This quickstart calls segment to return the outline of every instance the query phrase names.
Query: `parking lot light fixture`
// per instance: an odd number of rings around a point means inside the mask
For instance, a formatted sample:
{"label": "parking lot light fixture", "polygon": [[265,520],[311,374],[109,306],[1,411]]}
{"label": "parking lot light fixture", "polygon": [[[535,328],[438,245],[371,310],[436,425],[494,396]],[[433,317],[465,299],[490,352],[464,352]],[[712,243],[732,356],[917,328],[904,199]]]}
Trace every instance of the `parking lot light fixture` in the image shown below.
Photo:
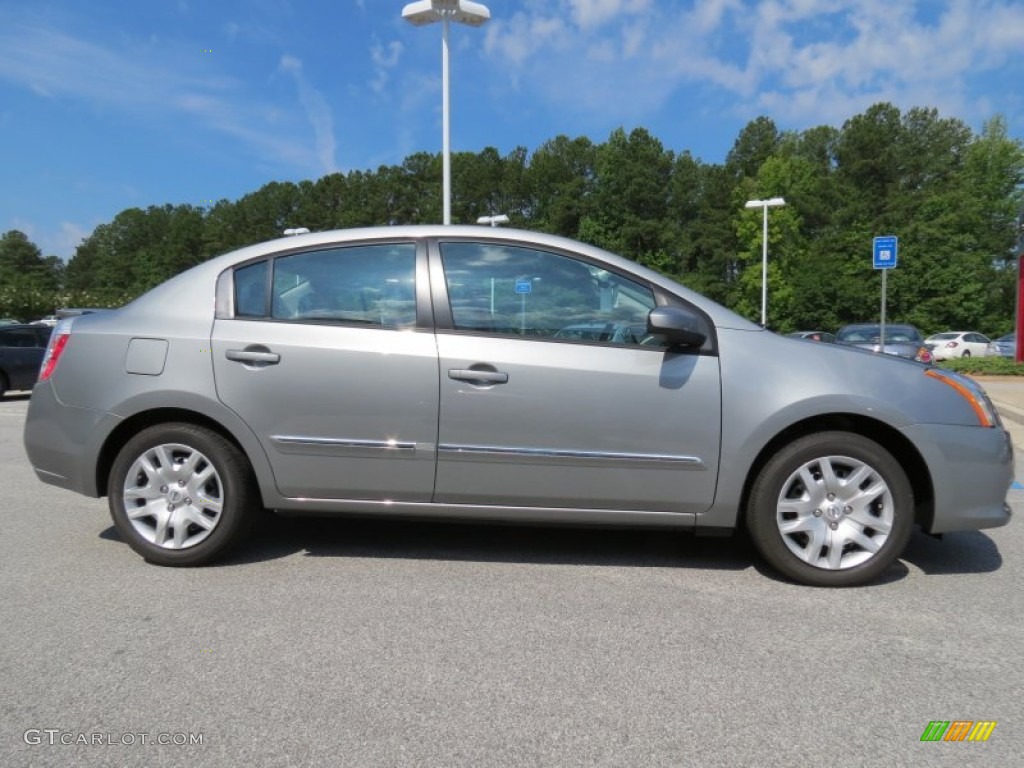
{"label": "parking lot light fixture", "polygon": [[423,26],[439,21],[442,25],[442,124],[443,202],[443,224],[450,225],[451,219],[450,119],[449,54],[449,27],[451,21],[475,27],[479,27],[490,19],[489,9],[483,4],[466,0],[419,0],[403,7],[402,18],[416,26]]}
{"label": "parking lot light fixture", "polygon": [[750,200],[746,202],[745,208],[763,208],[762,261],[762,293],[761,324],[762,328],[767,328],[767,274],[768,252],[768,208],[786,205],[785,200],[781,196],[760,200]]}

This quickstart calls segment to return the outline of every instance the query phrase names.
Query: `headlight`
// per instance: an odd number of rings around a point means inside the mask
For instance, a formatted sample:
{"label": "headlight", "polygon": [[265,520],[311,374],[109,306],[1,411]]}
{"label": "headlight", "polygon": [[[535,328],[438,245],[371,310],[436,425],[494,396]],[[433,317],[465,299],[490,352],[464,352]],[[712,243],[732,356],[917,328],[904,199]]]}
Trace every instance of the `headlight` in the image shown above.
{"label": "headlight", "polygon": [[930,368],[923,373],[951,387],[962,397],[966,400],[977,417],[981,425],[985,427],[992,427],[999,424],[999,419],[991,402],[984,390],[975,382],[969,378],[953,372],[935,368]]}

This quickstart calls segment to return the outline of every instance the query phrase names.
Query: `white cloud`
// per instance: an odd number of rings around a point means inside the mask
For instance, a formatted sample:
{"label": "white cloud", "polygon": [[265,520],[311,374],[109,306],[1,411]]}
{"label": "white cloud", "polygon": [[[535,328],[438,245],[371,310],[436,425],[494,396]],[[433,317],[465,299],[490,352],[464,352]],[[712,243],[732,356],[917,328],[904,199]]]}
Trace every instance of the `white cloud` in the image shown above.
{"label": "white cloud", "polygon": [[314,152],[295,139],[296,121],[273,121],[266,118],[279,109],[271,102],[248,96],[246,83],[211,71],[207,59],[163,47],[153,52],[129,46],[109,48],[56,29],[24,23],[0,25],[0,78],[49,99],[69,99],[84,102],[98,109],[114,108],[137,120],[167,123],[185,117],[197,121],[197,125],[239,140],[256,156],[308,172],[324,172],[335,167],[331,116],[321,95],[305,83],[301,70],[290,72],[299,84],[300,99],[317,136]]}
{"label": "white cloud", "polygon": [[390,72],[398,66],[403,50],[402,44],[396,40],[384,45],[375,42],[371,47],[370,51],[375,74],[370,83],[371,89],[377,93],[382,93],[387,85],[390,77]]}
{"label": "white cloud", "polygon": [[484,50],[489,53],[493,53],[517,66],[524,66],[535,52],[543,49],[556,50],[569,45],[570,33],[562,19],[556,16],[546,17],[519,12],[507,19],[495,20],[486,27]]}
{"label": "white cloud", "polygon": [[280,68],[294,78],[298,91],[299,100],[314,131],[317,156],[321,165],[321,171],[326,174],[337,171],[335,155],[336,149],[333,116],[330,108],[322,93],[309,83],[303,72],[302,62],[293,56],[283,55],[280,61]]}
{"label": "white cloud", "polygon": [[583,111],[597,118],[627,122],[640,121],[685,85],[707,85],[739,97],[735,113],[747,117],[768,112],[789,124],[839,122],[876,101],[889,100],[901,107],[936,106],[943,112],[962,115],[986,104],[970,94],[968,81],[1019,60],[1024,49],[1024,3],[1019,0],[948,0],[923,3],[912,0],[707,0],[648,2],[644,0],[556,0],[545,3],[527,1],[525,10],[494,20],[487,30],[484,52],[502,65],[515,85],[538,90],[554,109]]}
{"label": "white cloud", "polygon": [[572,18],[579,27],[586,28],[592,28],[606,24],[618,17],[638,14],[647,10],[651,4],[649,0],[569,0]]}

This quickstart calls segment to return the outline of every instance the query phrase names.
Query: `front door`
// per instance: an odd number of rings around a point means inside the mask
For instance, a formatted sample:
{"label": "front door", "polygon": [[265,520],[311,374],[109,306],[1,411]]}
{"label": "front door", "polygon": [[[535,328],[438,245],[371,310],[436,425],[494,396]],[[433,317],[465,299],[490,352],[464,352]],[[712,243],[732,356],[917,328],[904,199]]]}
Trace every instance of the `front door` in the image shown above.
{"label": "front door", "polygon": [[714,498],[719,456],[721,405],[718,358],[710,351],[672,352],[646,333],[646,315],[656,302],[650,285],[599,268],[571,255],[481,242],[441,242],[431,262],[432,269],[444,268],[443,285],[435,281],[435,301],[446,292],[450,317],[440,323],[437,339],[441,376],[436,502],[542,507],[666,511],[696,513],[707,510]]}

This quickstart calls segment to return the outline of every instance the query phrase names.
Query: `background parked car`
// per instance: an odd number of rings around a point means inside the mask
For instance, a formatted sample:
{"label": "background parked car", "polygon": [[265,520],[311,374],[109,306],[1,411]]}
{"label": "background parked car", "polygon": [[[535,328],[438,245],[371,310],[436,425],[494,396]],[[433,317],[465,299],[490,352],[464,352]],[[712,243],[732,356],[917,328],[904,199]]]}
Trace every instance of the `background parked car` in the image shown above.
{"label": "background parked car", "polygon": [[938,361],[966,357],[982,357],[995,355],[997,352],[989,338],[977,332],[951,331],[931,335],[924,341],[932,355],[934,360]]}
{"label": "background parked car", "polygon": [[836,336],[836,343],[894,355],[926,363],[932,363],[932,356],[924,342],[923,334],[915,326],[902,324],[886,325],[884,348],[881,343],[881,328],[879,324],[852,324],[840,328]]}
{"label": "background parked car", "polygon": [[828,343],[833,343],[835,340],[835,335],[827,332],[819,331],[796,331],[786,335],[791,338],[798,338],[813,341]]}
{"label": "background parked car", "polygon": [[997,355],[1010,358],[1014,358],[1016,354],[1016,333],[1010,333],[996,339],[993,343]]}
{"label": "background parked car", "polygon": [[55,315],[47,315],[32,322],[31,325],[43,325],[53,327],[57,324],[59,318]]}
{"label": "background parked car", "polygon": [[0,398],[9,390],[29,390],[34,385],[40,370],[42,359],[52,331],[50,327],[17,324],[0,327]]}

